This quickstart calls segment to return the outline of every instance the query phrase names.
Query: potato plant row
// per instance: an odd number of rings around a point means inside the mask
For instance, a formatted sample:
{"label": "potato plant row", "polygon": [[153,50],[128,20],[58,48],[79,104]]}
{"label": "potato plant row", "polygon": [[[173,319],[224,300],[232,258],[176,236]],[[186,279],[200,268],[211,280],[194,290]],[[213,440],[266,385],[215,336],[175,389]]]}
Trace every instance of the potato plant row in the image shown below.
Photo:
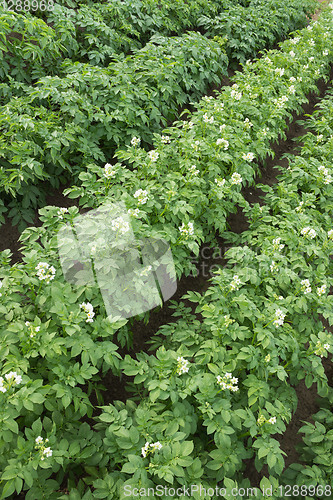
{"label": "potato plant row", "polygon": [[[28,500],[38,498],[70,498],[60,490],[66,485],[72,498],[123,498],[126,482],[131,489],[134,476],[139,485],[184,484],[189,480],[208,485],[217,479],[228,488],[234,486],[244,459],[252,457],[252,447],[259,450],[255,461],[259,469],[267,459],[271,477],[276,478],[283,468],[283,456],[277,440],[271,437],[272,429],[282,433],[297,400],[291,384],[304,377],[307,384],[317,381],[321,397],[329,397],[329,390],[318,356],[326,354],[331,339],[320,323],[319,293],[324,315],[330,315],[329,274],[326,269],[331,239],[326,237],[327,214],[320,219],[322,230],[312,220],[312,207],[294,230],[286,226],[282,241],[271,242],[275,221],[267,208],[261,224],[268,223],[267,230],[261,234],[264,244],[278,247],[272,256],[255,259],[255,250],[245,246],[229,251],[238,268],[223,270],[217,274],[214,285],[203,298],[190,294],[190,300],[199,299],[197,319],[180,304],[176,313],[182,315],[182,325],[164,327],[165,349],[157,336],[153,345],[158,348],[157,356],[138,355],[137,361],[128,357],[122,360],[117,346],[129,341],[133,333],[128,320],[108,321],[97,287],[74,287],[64,280],[58,260],[56,233],[63,224],[77,217],[78,209],[60,210],[57,206],[41,209],[44,227],[27,229],[22,236],[24,263],[11,266],[9,249],[0,254],[0,351],[1,459],[0,494],[3,499],[24,491]],[[328,75],[332,54],[333,19],[331,12],[281,45],[281,51],[270,51],[260,60],[249,64],[236,77],[234,86],[225,90],[215,99],[205,98],[189,120],[156,137],[156,149],[148,154],[137,145],[127,148],[123,165],[116,165],[121,181],[115,184],[111,165],[104,168],[94,165],[81,175],[83,185],[70,191],[71,195],[80,195],[88,208],[95,208],[108,200],[123,201],[132,212],[134,233],[143,237],[165,237],[171,245],[178,275],[190,270],[191,252],[198,253],[199,241],[214,241],[215,231],[225,231],[225,217],[238,202],[261,215],[260,207],[248,207],[239,192],[241,184],[252,182],[256,169],[254,161],[272,153],[269,143],[283,134],[292,111],[298,111],[319,78]],[[119,403],[103,408],[97,428],[92,427],[93,406],[88,398],[94,393],[102,405],[101,379],[110,370],[116,374],[126,373],[135,376],[135,386],[142,384],[141,404],[129,399],[125,407]],[[295,276],[306,259],[310,260],[302,277]],[[185,203],[173,197],[181,182],[188,187],[177,190]],[[312,273],[312,264],[319,259],[317,279]],[[136,178],[147,192],[134,195],[139,186]],[[271,259],[283,269],[277,273]],[[169,184],[164,184],[163,176],[170,175]],[[268,266],[273,278],[267,284]],[[330,172],[319,170],[326,179]],[[311,309],[310,320],[303,313]],[[310,287],[312,295],[303,294]]]}
{"label": "potato plant row", "polygon": [[[125,499],[127,492],[139,485],[145,489],[160,484],[176,488],[198,482],[207,490],[217,482],[228,491],[222,498],[230,498],[231,488],[251,488],[251,481],[244,478],[245,460],[254,457],[256,470],[261,471],[265,464],[269,473],[260,482],[261,489],[273,487],[272,499],[286,498],[287,485],[292,485],[293,497],[313,500],[332,496],[332,440],[333,422],[331,410],[333,402],[332,380],[328,380],[324,370],[323,358],[332,359],[333,337],[330,328],[333,324],[332,269],[333,238],[332,219],[333,171],[332,167],[333,95],[332,89],[306,125],[310,131],[302,138],[303,146],[298,156],[290,155],[289,166],[278,178],[278,183],[272,187],[258,184],[266,193],[264,204],[250,204],[243,198],[241,205],[250,223],[249,229],[239,235],[232,233],[227,234],[231,247],[226,254],[228,265],[214,273],[211,287],[203,294],[189,292],[184,297],[196,305],[194,312],[182,302],[174,306],[176,321],[161,328],[150,342],[156,351],[154,355],[139,352],[134,359],[127,355],[121,363],[122,372],[134,378],[130,385],[134,401],[105,406],[95,430],[105,430],[104,444],[110,458],[104,477],[94,481],[95,493],[99,498],[114,498],[116,490]],[[279,440],[297,407],[296,386],[303,379],[308,388],[317,383],[320,411],[313,416],[315,423],[306,423],[299,431],[305,435],[300,460],[306,461],[284,467],[285,452],[280,447]],[[214,494],[197,495],[193,498],[214,499]],[[247,498],[268,498],[258,491]],[[233,499],[241,499],[242,495],[234,494]]]}
{"label": "potato plant row", "polygon": [[[120,145],[129,144],[132,138],[139,136],[144,146],[151,145],[153,134],[175,118],[181,107],[199,99],[209,86],[218,84],[228,68],[228,60],[225,54],[225,40],[221,37],[209,39],[199,33],[190,32],[178,37],[154,36],[146,46],[127,58],[120,57],[106,68],[73,61],[66,59],[61,66],[61,75],[42,76],[44,70],[41,60],[43,51],[38,55],[30,51],[38,50],[38,43],[29,43],[30,50],[22,57],[24,51],[18,48],[23,41],[26,32],[33,30],[32,21],[16,14],[6,13],[7,18],[22,24],[22,40],[14,38],[18,51],[10,47],[8,57],[12,52],[22,58],[14,64],[15,75],[10,76],[8,82],[1,84],[2,105],[0,109],[0,127],[2,134],[0,153],[1,160],[0,177],[1,188],[7,196],[7,206],[14,224],[20,223],[20,230],[34,219],[34,208],[43,203],[45,193],[41,181],[49,181],[53,187],[59,187],[61,181],[76,179],[83,166],[95,162],[105,162],[113,157],[115,149]],[[311,11],[316,1],[304,0],[298,8],[298,15],[294,15],[295,9],[294,0],[285,3],[283,17],[280,10],[271,12],[276,0],[261,3],[266,14],[257,29],[257,36],[277,23],[283,29],[292,29],[306,21],[304,10]],[[35,70],[39,78],[35,86],[13,80],[19,70],[25,68],[27,58],[42,65]],[[40,43],[52,48],[50,28],[44,24],[46,30]],[[54,57],[47,57],[48,67],[56,66],[55,62],[59,47],[54,40]],[[3,59],[4,72],[10,74],[8,63]],[[44,29],[42,20],[38,20],[38,29]],[[8,23],[8,29],[20,30]],[[246,31],[242,30],[242,35],[246,44]],[[267,40],[263,34],[262,49]],[[252,54],[260,47],[257,43]],[[235,46],[234,55],[240,49]],[[33,73],[29,64],[29,74]]]}

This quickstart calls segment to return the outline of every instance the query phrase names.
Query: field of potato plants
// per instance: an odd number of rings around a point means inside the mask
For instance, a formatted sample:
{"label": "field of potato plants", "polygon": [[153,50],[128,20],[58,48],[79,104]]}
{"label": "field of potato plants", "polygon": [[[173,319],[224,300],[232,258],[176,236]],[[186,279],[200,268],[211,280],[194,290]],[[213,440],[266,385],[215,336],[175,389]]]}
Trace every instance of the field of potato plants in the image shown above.
{"label": "field of potato plants", "polygon": [[[0,500],[187,499],[333,499],[333,333],[333,166],[333,4],[311,0],[59,0],[0,1]],[[161,254],[164,276],[149,258]],[[157,302],[151,286],[153,273],[158,283]],[[131,269],[137,256],[141,272]]]}

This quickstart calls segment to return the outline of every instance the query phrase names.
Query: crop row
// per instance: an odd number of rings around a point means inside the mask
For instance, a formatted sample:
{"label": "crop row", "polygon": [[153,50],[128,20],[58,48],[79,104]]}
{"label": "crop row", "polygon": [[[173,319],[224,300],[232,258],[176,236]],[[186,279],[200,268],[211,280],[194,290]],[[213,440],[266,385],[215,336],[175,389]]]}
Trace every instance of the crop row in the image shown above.
{"label": "crop row", "polygon": [[[223,47],[225,42],[222,38],[209,39],[198,33],[192,32],[179,37],[156,37],[142,49],[127,58],[119,60],[105,68],[65,60],[60,68],[65,76],[42,76],[34,86],[11,80],[1,85],[2,105],[0,109],[0,124],[2,135],[0,146],[0,155],[3,159],[0,174],[0,184],[5,193],[17,198],[7,204],[14,223],[32,222],[33,210],[43,196],[34,184],[42,180],[49,180],[54,187],[58,187],[60,181],[77,176],[83,165],[112,158],[115,148],[121,144],[128,144],[133,136],[140,136],[143,144],[151,144],[154,133],[177,116],[179,108],[202,95],[210,84],[217,84],[227,71],[228,61]],[[289,29],[306,21],[304,10],[310,11],[314,4],[313,0],[305,0],[295,17],[295,1],[291,0],[283,7],[284,15],[280,10],[270,11],[276,2],[272,0],[268,2],[261,2],[266,13],[265,21],[258,26],[257,37],[262,32],[263,36],[261,43],[265,42],[267,30],[276,23]],[[28,51],[20,63],[15,64],[16,72],[32,54]],[[243,39],[246,44],[246,32],[241,30]],[[31,22],[25,19],[18,18],[18,22]],[[237,43],[233,53],[239,52]],[[39,46],[31,43],[32,50]],[[53,59],[49,58],[48,63],[51,67]],[[8,63],[3,70],[8,71]],[[16,15],[8,13],[14,19]],[[43,43],[48,43],[47,36]],[[258,43],[253,48],[258,49]]]}
{"label": "crop row", "polygon": [[[241,205],[250,223],[249,229],[240,235],[229,233],[229,243],[236,242],[226,253],[228,265],[214,273],[211,287],[202,295],[190,291],[184,297],[196,305],[195,313],[181,302],[175,308],[176,321],[161,328],[151,342],[157,354],[138,353],[135,360],[127,355],[121,365],[122,372],[134,378],[130,387],[139,404],[117,402],[104,408],[95,430],[105,431],[104,443],[110,460],[104,477],[94,481],[95,495],[100,498],[114,498],[116,490],[122,499],[136,487],[148,488],[159,484],[176,487],[199,483],[207,490],[217,482],[229,492],[222,498],[230,498],[230,488],[251,488],[250,479],[244,479],[245,460],[254,457],[258,472],[267,465],[268,475],[261,482],[261,488],[273,487],[274,493],[269,498],[285,498],[281,485],[294,485],[293,497],[310,499],[326,498],[332,495],[332,437],[333,423],[330,408],[333,402],[333,393],[324,370],[322,358],[330,357],[333,350],[333,336],[326,324],[333,325],[332,267],[333,241],[332,219],[333,171],[332,167],[333,95],[332,90],[308,123],[312,131],[302,137],[303,146],[298,156],[290,155],[289,166],[278,178],[279,183],[273,186],[257,185],[266,192],[264,205],[251,205],[243,198]],[[305,464],[293,464],[284,471],[284,454],[275,435],[283,434],[297,406],[295,387],[303,379],[307,387],[317,384],[321,410],[315,417],[315,425],[307,423],[301,430],[306,436],[302,458],[307,460]],[[193,498],[215,498],[213,494],[197,495]],[[247,498],[266,498],[261,493]],[[235,494],[232,498],[239,499],[243,496]]]}
{"label": "crop row", "polygon": [[[2,4],[0,10],[1,14],[0,25],[2,34],[0,76],[8,81],[11,77],[20,82],[31,83],[46,75],[58,75],[62,73],[61,66],[62,60],[68,58],[74,61],[89,62],[94,65],[110,63],[114,56],[142,48],[146,42],[139,43],[143,28],[148,29],[149,38],[154,35],[183,34],[183,23],[188,28],[197,26],[192,14],[190,22],[185,15],[172,16],[170,10],[188,11],[192,12],[198,10],[198,14],[216,15],[229,4],[207,0],[202,0],[186,3],[181,0],[176,2],[164,2],[162,10],[156,7],[157,2],[132,2],[119,0],[103,4],[91,2],[74,9],[55,3],[54,8],[43,12],[38,11],[41,17],[35,17],[32,13],[9,11]],[[161,28],[171,22],[172,30]],[[155,9],[154,21],[150,18]],[[146,13],[150,8],[154,9],[150,14]],[[136,19],[140,26],[135,24]]]}
{"label": "crop row", "polygon": [[[240,327],[231,327],[231,341],[242,343],[230,358],[231,349],[214,350],[214,342],[222,344],[219,330],[212,336],[208,316],[202,326],[180,305],[183,322],[189,317],[189,327],[180,328],[183,361],[179,367],[172,342],[178,340],[172,335],[169,351],[160,347],[158,357],[146,358],[153,385],[148,384],[145,355],[140,355],[142,367],[129,358],[122,362],[115,337],[123,344],[130,339],[132,332],[127,319],[112,323],[106,319],[104,306],[95,287],[72,287],[61,275],[57,252],[57,233],[63,221],[73,220],[79,211],[74,207],[66,213],[53,206],[40,211],[44,224],[42,228],[28,228],[22,236],[24,254],[23,263],[10,267],[10,251],[1,252],[0,336],[2,403],[1,438],[3,473],[0,480],[2,498],[10,496],[15,491],[28,490],[26,498],[67,498],[56,491],[65,479],[77,498],[118,498],[118,491],[138,464],[139,481],[152,485],[156,480],[170,482],[173,474],[182,485],[190,476],[195,482],[217,476],[221,462],[217,453],[207,454],[234,443],[235,433],[229,418],[231,399],[217,400],[218,427],[211,421],[208,434],[216,433],[216,450],[213,445],[205,451],[207,436],[204,420],[198,424],[196,404],[203,406],[214,396],[213,376],[222,376],[238,368],[237,354],[243,346],[249,348],[238,361],[255,371],[237,378],[249,384],[252,411],[257,411],[260,403],[264,418],[274,418],[258,399],[271,394],[260,376],[256,382],[255,344],[265,342],[267,327],[259,322],[257,331],[239,306],[255,316],[264,310],[274,315],[277,310],[262,295],[258,303],[236,293],[232,307]],[[139,218],[133,217],[133,228],[140,237],[164,237],[172,246],[178,276],[191,269],[188,259],[192,251],[197,252],[200,240],[214,241],[213,233],[225,230],[225,217],[242,198],[239,192],[240,183],[251,182],[255,170],[252,153],[257,160],[273,153],[268,143],[280,136],[292,111],[297,111],[318,78],[328,73],[332,50],[330,42],[333,26],[331,13],[282,45],[282,51],[269,51],[263,59],[247,65],[236,77],[234,87],[224,90],[217,99],[204,99],[189,121],[169,130],[170,140],[157,135],[156,150],[148,154],[136,145],[124,152],[131,168],[117,164],[122,182],[115,186],[111,165],[104,169],[96,165],[80,176],[86,187],[69,190],[71,195],[82,194],[84,203],[93,209],[108,200],[125,202],[128,209],[139,210]],[[109,370],[120,374],[120,366],[127,373],[139,369],[134,383],[146,385],[150,395],[139,408],[132,400],[125,407],[105,407],[100,421],[115,425],[94,430],[81,418],[92,417],[93,408],[89,398],[93,392],[102,404],[100,380]],[[229,298],[240,284],[231,271],[224,271],[217,277],[222,283],[210,291],[214,314]],[[289,347],[287,341],[294,330],[305,336],[312,327],[304,326],[304,313],[297,318],[278,347],[285,365],[296,351],[305,356],[294,340]],[[293,389],[277,386],[278,411],[288,419],[294,398]],[[160,453],[143,444],[155,436],[154,418],[148,419],[153,407],[161,435],[168,436]],[[238,467],[240,458],[250,457],[251,453],[240,440],[235,453],[227,460],[229,478]],[[202,381],[193,377],[193,384],[185,378],[189,360],[187,349],[194,352],[200,344],[196,357],[199,375],[205,373]],[[253,417],[239,405],[232,414],[236,427],[254,428]],[[260,281],[261,266],[257,272],[239,273],[239,278],[250,291],[252,285],[266,287]],[[147,478],[148,463],[142,467],[140,447],[152,460],[167,460]],[[275,458],[269,458],[269,467],[281,468],[281,451],[267,436],[269,448]],[[285,380],[288,372],[273,364],[271,376]],[[95,492],[83,494],[84,483],[76,478],[88,474],[85,485],[94,483]],[[312,372],[318,378],[322,396],[327,388],[323,372]],[[227,293],[230,281],[234,282],[232,294],[222,301],[220,293]],[[132,192],[140,186],[150,191],[133,197]],[[190,436],[194,436],[198,458],[194,459]],[[221,373],[206,363],[222,363]],[[194,219],[193,234],[188,223],[187,213]],[[272,335],[268,335],[269,344],[262,349],[274,348]],[[169,383],[165,376],[171,366],[174,372]],[[288,300],[281,306],[280,323]],[[146,431],[135,430],[138,420]],[[316,358],[309,354],[309,370]],[[323,345],[330,340],[326,337],[319,338]],[[214,415],[207,406],[207,418]],[[113,473],[107,474],[117,460]],[[278,428],[283,429],[283,422],[279,420]],[[226,422],[226,433],[220,424]],[[201,346],[205,333],[210,333]],[[212,323],[220,325],[215,316]],[[154,442],[159,449],[158,436]],[[174,377],[177,371],[184,376]],[[171,327],[165,327],[166,336]]]}

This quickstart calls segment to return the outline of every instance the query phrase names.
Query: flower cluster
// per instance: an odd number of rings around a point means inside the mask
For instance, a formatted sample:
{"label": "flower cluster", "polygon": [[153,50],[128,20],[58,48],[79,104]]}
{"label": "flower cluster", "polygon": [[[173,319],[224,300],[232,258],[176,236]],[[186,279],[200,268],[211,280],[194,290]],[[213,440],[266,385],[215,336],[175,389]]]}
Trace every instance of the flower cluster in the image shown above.
{"label": "flower cluster", "polygon": [[322,345],[320,341],[318,340],[315,347],[314,353],[322,358],[323,356],[330,347],[330,344],[326,343]]}
{"label": "flower cluster", "polygon": [[326,286],[324,283],[322,286],[317,288],[317,293],[319,297],[322,295],[326,293]]}
{"label": "flower cluster", "polygon": [[22,377],[15,372],[12,371],[6,374],[5,375],[6,382],[3,377],[0,377],[0,392],[4,393],[13,386],[18,385],[22,382]]}
{"label": "flower cluster", "polygon": [[138,199],[138,203],[142,205],[146,203],[148,199],[148,194],[147,190],[138,189],[134,194],[134,197]]}
{"label": "flower cluster", "polygon": [[285,69],[283,68],[276,68],[275,71],[275,73],[279,74],[281,77],[284,75],[285,71]]}
{"label": "flower cluster", "polygon": [[283,313],[281,309],[277,309],[275,312],[275,318],[273,322],[274,326],[278,327],[283,325],[284,319],[286,315],[286,314]]}
{"label": "flower cluster", "polygon": [[143,276],[147,276],[150,271],[152,270],[152,266],[150,265],[147,266],[147,267],[140,272],[140,276],[142,277]]}
{"label": "flower cluster", "polygon": [[124,234],[130,230],[130,227],[129,222],[124,220],[123,217],[120,216],[115,219],[111,221],[111,228],[114,232],[115,231],[119,230],[121,234]]}
{"label": "flower cluster", "polygon": [[221,180],[215,179],[215,182],[219,188],[222,188],[225,184],[226,180],[224,179]]}
{"label": "flower cluster", "polygon": [[[40,436],[38,436],[35,440],[35,448],[39,450],[40,452],[40,459],[43,460],[44,460],[46,456],[47,458],[51,457],[53,452],[52,451],[50,447],[45,447],[43,438]],[[45,443],[46,443],[50,440],[46,439],[45,438]]]}
{"label": "flower cluster", "polygon": [[148,453],[153,452],[156,450],[160,450],[162,448],[162,444],[158,441],[154,443],[152,443],[146,442],[144,447],[141,448],[141,452],[143,457],[146,457]]}
{"label": "flower cluster", "polygon": [[166,136],[162,135],[161,138],[161,142],[164,144],[169,144],[171,141],[170,136]]}
{"label": "flower cluster", "polygon": [[206,123],[210,123],[211,125],[214,121],[214,117],[213,116],[209,117],[208,118],[208,114],[206,112],[203,116],[203,121]]}
{"label": "flower cluster", "polygon": [[243,179],[239,173],[235,172],[236,173],[233,173],[230,180],[232,185],[236,185],[241,184]]}
{"label": "flower cluster", "polygon": [[315,230],[310,228],[311,227],[306,227],[301,230],[301,234],[302,236],[306,236],[310,238],[310,239],[314,239],[316,236],[316,232]]}
{"label": "flower cluster", "polygon": [[191,175],[196,176],[199,174],[199,170],[196,167],[196,165],[192,165],[189,169],[189,171]]}
{"label": "flower cluster", "polygon": [[186,238],[194,234],[194,227],[192,222],[190,222],[186,224],[184,223],[181,224],[183,225],[178,228],[182,235],[185,235]]}
{"label": "flower cluster", "polygon": [[127,213],[129,213],[127,214],[134,217],[138,217],[140,212],[140,210],[138,209],[129,209]]}
{"label": "flower cluster", "polygon": [[331,183],[332,181],[332,177],[333,176],[329,175],[328,169],[323,166],[319,166],[318,169],[318,170],[323,177],[323,181],[326,185]]}
{"label": "flower cluster", "polygon": [[32,324],[28,321],[26,321],[25,323],[25,327],[26,325],[30,331],[30,338],[31,338],[35,337],[36,333],[38,333],[40,330],[40,326],[38,326],[30,325]]}
{"label": "flower cluster", "polygon": [[271,358],[270,354],[267,354],[264,359],[266,363],[269,363],[271,359]]}
{"label": "flower cluster", "polygon": [[250,118],[245,118],[244,123],[246,127],[246,128],[250,128],[253,127],[253,123],[248,119]]}
{"label": "flower cluster", "polygon": [[230,284],[230,287],[232,291],[234,290],[238,290],[241,283],[240,279],[239,279],[238,275],[234,275],[233,278],[233,279]]}
{"label": "flower cluster", "polygon": [[274,99],[274,103],[276,104],[277,108],[282,108],[284,105],[289,99],[287,96],[282,96],[282,97],[278,99]]}
{"label": "flower cluster", "polygon": [[150,159],[152,162],[156,162],[159,156],[159,154],[156,150],[152,150],[150,151],[149,151],[148,155]]}
{"label": "flower cluster", "polygon": [[191,121],[187,122],[189,121],[183,120],[183,128],[186,129],[192,129],[194,125],[195,124]]}
{"label": "flower cluster", "polygon": [[228,389],[229,390],[233,392],[235,392],[239,390],[238,385],[237,387],[238,379],[238,378],[233,377],[232,374],[227,372],[224,376],[217,375],[217,382],[221,387],[224,390]]}
{"label": "flower cluster", "polygon": [[270,272],[273,273],[278,270],[278,267],[276,263],[274,262],[276,261],[272,261],[270,265]]}
{"label": "flower cluster", "polygon": [[250,152],[246,153],[243,153],[242,158],[246,161],[252,162],[255,157],[254,153]]}
{"label": "flower cluster", "polygon": [[[236,100],[240,100],[242,97],[242,93],[236,90],[236,88],[233,88],[231,91],[231,97],[232,97]],[[231,86],[234,87],[235,87],[235,85]]]}
{"label": "flower cluster", "polygon": [[230,315],[224,315],[224,326],[228,327],[231,324],[235,322],[236,321],[232,319],[231,320]]}
{"label": "flower cluster", "polygon": [[107,163],[104,167],[104,174],[102,175],[108,179],[114,176],[115,176],[116,172],[111,164]]}
{"label": "flower cluster", "polygon": [[298,206],[297,206],[295,210],[297,211],[295,212],[299,212],[301,211],[304,204],[304,201],[301,201]]}
{"label": "flower cluster", "polygon": [[59,208],[59,211],[58,209],[57,214],[59,219],[63,219],[64,214],[67,213],[68,213],[68,209],[66,208]]}
{"label": "flower cluster", "polygon": [[177,358],[177,363],[178,361],[176,372],[177,370],[177,374],[180,375],[189,371],[189,361],[184,358],[184,357],[181,356]]}
{"label": "flower cluster", "polygon": [[226,150],[227,150],[229,146],[229,143],[226,139],[220,138],[218,140],[217,138],[216,144],[220,146],[223,146],[223,149]]}
{"label": "flower cluster", "polygon": [[311,292],[311,288],[310,281],[307,279],[305,279],[301,281],[302,289],[303,292],[304,290],[304,294],[312,293]]}
{"label": "flower cluster", "polygon": [[54,267],[53,266],[49,266],[49,264],[44,262],[40,262],[36,267],[37,271],[37,275],[40,281],[45,280],[47,284],[52,280],[54,279],[56,271]]}
{"label": "flower cluster", "polygon": [[273,240],[273,242],[274,249],[275,249],[279,251],[281,251],[284,247],[285,245],[284,244],[280,244],[281,240],[281,238],[279,237]]}
{"label": "flower cluster", "polygon": [[92,323],[93,322],[93,318],[95,315],[92,304],[88,302],[87,303],[83,302],[84,303],[80,304],[80,308],[83,309],[87,316],[86,322],[88,323]]}
{"label": "flower cluster", "polygon": [[139,145],[141,141],[141,139],[136,137],[133,137],[131,140],[131,145],[135,147]]}
{"label": "flower cluster", "polygon": [[262,414],[258,417],[257,422],[257,423],[260,427],[261,426],[268,423],[269,424],[275,424],[276,422],[276,417],[271,417],[268,419],[266,419]]}

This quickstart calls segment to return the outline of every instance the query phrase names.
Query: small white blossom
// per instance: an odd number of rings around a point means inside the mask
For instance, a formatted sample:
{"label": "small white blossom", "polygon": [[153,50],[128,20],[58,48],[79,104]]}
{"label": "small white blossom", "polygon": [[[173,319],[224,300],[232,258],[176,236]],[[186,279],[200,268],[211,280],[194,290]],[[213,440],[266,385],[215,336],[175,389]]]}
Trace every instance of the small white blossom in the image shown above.
{"label": "small white blossom", "polygon": [[220,130],[219,128],[221,134],[225,129],[226,128],[226,124],[222,124],[221,126],[220,124]]}
{"label": "small white blossom", "polygon": [[312,239],[316,237],[316,233],[314,229],[311,229],[310,227],[306,227],[301,230],[301,234],[302,236],[306,236]]}
{"label": "small white blossom", "polygon": [[178,228],[182,235],[185,235],[186,239],[188,236],[192,236],[194,233],[194,226],[192,222],[190,222],[186,224],[184,223],[181,224],[183,225]]}
{"label": "small white blossom", "polygon": [[271,417],[267,422],[271,424],[275,424],[276,422],[276,417]]}
{"label": "small white blossom", "polygon": [[234,275],[232,280],[230,284],[231,291],[238,290],[241,283],[241,280],[240,280],[238,275]]}
{"label": "small white blossom", "polygon": [[293,44],[297,44],[300,39],[300,37],[296,37],[293,39],[289,41]]}
{"label": "small white blossom", "polygon": [[15,385],[19,385],[22,381],[22,377],[15,372],[12,371],[6,374],[5,373],[5,377],[9,384],[10,383],[14,383]]}
{"label": "small white blossom", "polygon": [[120,234],[124,234],[128,232],[130,229],[130,227],[129,222],[124,220],[122,216],[120,216],[115,219],[111,221],[111,229],[114,231],[120,231]]}
{"label": "small white blossom", "polygon": [[264,358],[266,363],[270,362],[271,358],[270,354],[269,354],[264,357],[266,358]]}
{"label": "small white blossom", "polygon": [[141,211],[137,208],[138,209],[129,209],[127,213],[129,213],[127,214],[134,217],[138,217],[140,212]]}
{"label": "small white blossom", "polygon": [[325,350],[329,350],[330,346],[330,344],[326,343],[323,345],[323,347]]}
{"label": "small white blossom", "polygon": [[37,270],[37,275],[40,281],[45,280],[46,283],[48,283],[55,278],[55,269],[53,266],[49,266],[49,264],[44,262],[40,262],[36,267],[35,269]]}
{"label": "small white blossom", "polygon": [[214,117],[212,115],[210,118],[206,112],[203,116],[203,121],[206,123],[210,123],[211,125],[214,121]]}
{"label": "small white blossom", "polygon": [[242,93],[237,91],[238,90],[233,89],[232,91],[231,89],[231,95],[230,93],[231,97],[232,97],[236,100],[240,100],[242,97]]}
{"label": "small white blossom", "polygon": [[326,293],[326,286],[324,283],[322,286],[317,288],[317,293],[319,297],[322,295]]}
{"label": "small white blossom", "polygon": [[197,141],[196,141],[193,143],[191,145],[193,149],[198,150],[199,145],[200,143],[198,139]]}
{"label": "small white blossom", "polygon": [[276,263],[274,262],[276,261],[272,261],[270,267],[270,268],[271,273],[275,273],[273,272],[278,270],[278,267]]}
{"label": "small white blossom", "polygon": [[68,209],[66,208],[59,208],[58,213],[57,211],[58,218],[63,219],[63,215],[66,213],[68,213]]}
{"label": "small white blossom", "polygon": [[150,265],[148,266],[143,270],[140,272],[140,276],[147,276],[152,269],[152,266]]}
{"label": "small white blossom", "polygon": [[88,302],[87,303],[83,302],[84,303],[80,304],[80,308],[83,309],[87,316],[86,322],[88,323],[92,323],[93,322],[93,318],[95,315],[92,304]]}
{"label": "small white blossom", "polygon": [[284,75],[285,69],[283,68],[276,68],[275,71],[275,73],[277,73],[282,77]]}
{"label": "small white blossom", "polygon": [[135,147],[139,145],[141,141],[141,139],[136,137],[133,137],[131,140],[131,145]]}
{"label": "small white blossom", "polygon": [[141,448],[141,452],[143,457],[146,457],[147,453],[149,449],[150,443],[148,442],[146,442],[144,447]]}
{"label": "small white blossom", "polygon": [[40,436],[38,436],[35,440],[36,443],[39,444],[43,443],[43,438]]}
{"label": "small white blossom", "polygon": [[196,165],[192,165],[189,169],[189,171],[191,175],[196,176],[199,174],[199,170],[196,167]]}
{"label": "small white blossom", "polygon": [[288,88],[288,92],[294,94],[295,94],[295,92],[296,90],[294,85],[292,85]]}
{"label": "small white blossom", "polygon": [[333,239],[333,229],[331,230],[329,230],[328,233],[328,237],[329,239]]}
{"label": "small white blossom", "polygon": [[134,197],[138,199],[138,203],[141,205],[145,204],[147,202],[148,198],[148,191],[146,190],[139,189],[134,193]]}
{"label": "small white blossom", "polygon": [[108,179],[115,176],[116,174],[116,172],[111,164],[107,163],[104,167],[104,177]]}
{"label": "small white blossom", "polygon": [[299,212],[301,211],[304,204],[304,201],[301,201],[299,205],[297,206],[295,210],[297,211],[295,212]]}
{"label": "small white blossom", "polygon": [[281,309],[277,309],[275,312],[275,318],[273,322],[274,326],[278,327],[283,325],[284,319],[286,315],[286,314],[283,313]]}
{"label": "small white blossom", "polygon": [[162,444],[158,441],[156,442],[151,444],[151,445],[153,449],[152,451],[155,451],[156,449],[159,450],[162,448]]}
{"label": "small white blossom", "polygon": [[149,151],[148,155],[149,157],[152,162],[156,162],[159,156],[159,153],[157,151],[153,150]]}
{"label": "small white blossom", "polygon": [[177,368],[176,370],[178,375],[180,375],[189,371],[189,361],[184,358],[184,357],[181,356],[177,358]]}
{"label": "small white blossom", "polygon": [[216,144],[218,145],[222,145],[225,151],[226,150],[227,150],[229,146],[229,142],[226,140],[222,138],[218,138],[220,139],[217,139]]}
{"label": "small white blossom", "polygon": [[328,49],[326,49],[323,51],[323,55],[326,56],[327,56],[329,52]]}
{"label": "small white blossom", "polygon": [[284,248],[285,245],[284,244],[280,244],[281,240],[281,238],[279,237],[273,240],[273,242],[274,248],[280,251]]}
{"label": "small white blossom", "polygon": [[225,179],[220,180],[216,179],[215,178],[215,182],[219,188],[221,188],[225,185],[226,181]]}
{"label": "small white blossom", "polygon": [[161,138],[161,142],[165,144],[169,144],[171,141],[170,136],[166,136],[162,135]]}
{"label": "small white blossom", "polygon": [[249,128],[253,127],[253,123],[248,119],[250,118],[245,118],[244,123],[247,128]]}
{"label": "small white blossom", "polygon": [[295,55],[296,55],[294,51],[290,51],[289,54],[291,57],[295,57]]}
{"label": "small white blossom", "polygon": [[52,455],[52,451],[50,447],[48,447],[43,450],[43,454],[47,457],[51,457]]}
{"label": "small white blossom", "polygon": [[255,157],[254,153],[250,152],[246,153],[248,154],[243,153],[242,158],[247,161],[252,162]]}
{"label": "small white blossom", "polygon": [[4,393],[8,391],[7,390],[4,386],[3,383],[4,385],[4,381],[3,377],[0,377],[0,392]]}
{"label": "small white blossom", "polygon": [[305,279],[301,281],[302,289],[304,291],[304,295],[305,294],[311,293],[311,288],[310,281],[307,279]]}
{"label": "small white blossom", "polygon": [[238,378],[233,377],[231,373],[225,373],[224,377],[219,375],[217,377],[217,382],[223,390],[229,390],[233,392],[237,392],[239,388],[238,388],[237,384],[238,382]]}
{"label": "small white blossom", "polygon": [[236,172],[234,173],[233,173],[230,180],[231,180],[231,184],[233,185],[237,185],[242,183],[242,178],[240,174]]}

